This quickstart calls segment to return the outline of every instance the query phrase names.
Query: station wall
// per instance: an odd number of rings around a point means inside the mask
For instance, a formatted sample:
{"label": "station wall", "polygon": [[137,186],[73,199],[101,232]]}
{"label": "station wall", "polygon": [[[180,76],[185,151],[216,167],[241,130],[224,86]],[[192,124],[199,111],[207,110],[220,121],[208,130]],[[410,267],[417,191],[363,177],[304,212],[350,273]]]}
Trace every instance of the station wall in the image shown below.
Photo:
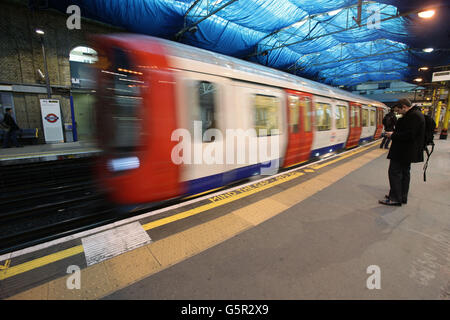
{"label": "station wall", "polygon": [[81,30],[69,30],[66,25],[66,21],[69,16],[52,10],[34,10],[29,8],[28,1],[5,1],[1,0],[0,8],[0,92],[12,94],[15,114],[18,125],[22,128],[39,128],[39,142],[44,143],[39,99],[47,99],[45,81],[40,78],[37,70],[40,69],[44,74],[44,67],[41,43],[35,31],[38,27],[45,31],[44,39],[50,83],[52,88],[52,99],[59,99],[64,123],[71,123],[70,95],[71,83],[69,56],[71,50],[78,46],[89,46],[88,34],[119,32],[123,30],[118,28],[82,18],[81,25]]}

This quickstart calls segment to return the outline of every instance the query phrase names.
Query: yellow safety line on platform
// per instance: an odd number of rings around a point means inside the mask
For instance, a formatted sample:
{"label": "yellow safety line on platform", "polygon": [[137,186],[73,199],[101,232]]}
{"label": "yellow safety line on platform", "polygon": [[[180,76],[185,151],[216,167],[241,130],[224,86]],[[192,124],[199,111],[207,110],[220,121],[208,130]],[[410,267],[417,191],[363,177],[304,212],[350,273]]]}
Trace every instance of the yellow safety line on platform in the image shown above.
{"label": "yellow safety line on platform", "polygon": [[258,192],[265,190],[274,186],[296,178],[300,176],[304,175],[304,173],[298,172],[294,172],[290,174],[285,176],[283,175],[276,178],[283,177],[270,183],[257,188],[242,192],[243,193],[237,193],[233,191],[233,194],[226,198],[215,201],[211,200],[212,202],[208,204],[165,218],[142,225],[143,229],[147,231],[151,229],[183,219],[200,213],[217,207],[237,200],[251,195]]}
{"label": "yellow safety line on platform", "polygon": [[11,267],[7,269],[0,271],[0,281],[5,279],[46,265],[84,252],[83,245],[78,246],[74,247],[52,254],[26,262],[16,266]]}
{"label": "yellow safety line on platform", "polygon": [[[285,174],[289,177],[283,178],[284,174],[273,179],[276,181],[262,186],[256,189],[250,189],[247,191],[234,196],[216,201],[210,203],[172,216],[148,223],[142,226],[145,230],[149,230],[196,214],[215,208],[250,195],[296,178],[304,174],[300,172],[295,171]],[[15,266],[9,268],[5,270],[0,270],[0,280],[2,280],[49,264],[75,255],[84,252],[82,244],[81,245],[52,254]],[[356,150],[350,153],[339,157],[329,162],[321,164],[320,168],[366,150],[373,146],[375,144],[371,144],[370,146]],[[257,185],[258,181],[254,184]]]}
{"label": "yellow safety line on platform", "polygon": [[186,200],[196,197],[215,191],[225,188],[226,187],[219,187],[217,188],[205,191],[200,193],[185,197],[185,198],[182,199],[185,200]]}

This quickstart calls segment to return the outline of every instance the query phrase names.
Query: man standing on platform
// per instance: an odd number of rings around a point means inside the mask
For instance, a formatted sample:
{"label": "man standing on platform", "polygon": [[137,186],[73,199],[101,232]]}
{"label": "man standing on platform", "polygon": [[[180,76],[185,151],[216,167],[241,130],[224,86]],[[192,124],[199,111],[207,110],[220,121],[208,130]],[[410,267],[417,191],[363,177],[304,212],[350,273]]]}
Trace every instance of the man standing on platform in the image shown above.
{"label": "man standing on platform", "polygon": [[390,193],[383,199],[378,202],[386,205],[400,206],[407,203],[410,180],[410,173],[411,163],[424,162],[423,152],[425,129],[425,119],[419,108],[415,106],[411,107],[411,102],[407,99],[400,99],[394,107],[395,111],[403,116],[397,122],[394,132],[386,132],[385,134],[392,139],[392,144],[387,158],[390,159],[389,171],[388,171],[390,187]]}
{"label": "man standing on platform", "polygon": [[8,127],[8,131],[4,134],[3,141],[3,148],[7,148],[11,147],[9,145],[10,141],[17,147],[23,147],[18,143],[17,139],[17,135],[20,131],[19,127],[12,116],[11,115],[11,108],[6,108],[5,111],[4,118],[2,123]]}

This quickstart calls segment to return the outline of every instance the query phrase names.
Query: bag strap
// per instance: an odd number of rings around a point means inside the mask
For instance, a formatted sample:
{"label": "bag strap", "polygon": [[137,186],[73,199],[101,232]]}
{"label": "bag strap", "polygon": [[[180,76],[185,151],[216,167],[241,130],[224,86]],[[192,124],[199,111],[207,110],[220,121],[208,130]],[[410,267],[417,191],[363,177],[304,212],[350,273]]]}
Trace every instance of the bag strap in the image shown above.
{"label": "bag strap", "polygon": [[429,159],[434,150],[434,143],[432,143],[431,146],[431,151],[429,151],[427,146],[426,145],[425,150],[427,155],[427,159],[425,163],[423,168],[424,174],[424,182],[426,182],[426,171],[428,167],[428,165]]}

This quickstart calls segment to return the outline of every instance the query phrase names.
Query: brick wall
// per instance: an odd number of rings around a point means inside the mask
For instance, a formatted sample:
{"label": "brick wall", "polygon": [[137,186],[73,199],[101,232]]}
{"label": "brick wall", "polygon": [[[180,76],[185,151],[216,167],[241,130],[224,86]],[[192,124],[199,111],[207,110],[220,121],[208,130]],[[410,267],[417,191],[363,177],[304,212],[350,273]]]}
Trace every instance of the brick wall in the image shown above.
{"label": "brick wall", "polygon": [[[89,46],[88,34],[119,32],[119,29],[89,20],[82,19],[81,30],[68,30],[66,26],[67,15],[51,10],[31,11],[27,5],[28,1],[2,1],[0,5],[0,84],[42,85],[45,89],[45,82],[36,75],[39,68],[44,74],[44,66],[41,45],[35,29],[39,28],[45,31],[45,44],[50,82],[52,86],[62,86],[67,89],[53,91],[52,99],[60,99],[61,110],[64,122],[72,122],[69,97],[70,79],[69,55],[71,50],[78,46]],[[13,92],[15,111],[18,125],[23,128],[39,128],[39,136],[40,142],[44,142],[39,100],[47,98],[46,94],[38,94]]]}

